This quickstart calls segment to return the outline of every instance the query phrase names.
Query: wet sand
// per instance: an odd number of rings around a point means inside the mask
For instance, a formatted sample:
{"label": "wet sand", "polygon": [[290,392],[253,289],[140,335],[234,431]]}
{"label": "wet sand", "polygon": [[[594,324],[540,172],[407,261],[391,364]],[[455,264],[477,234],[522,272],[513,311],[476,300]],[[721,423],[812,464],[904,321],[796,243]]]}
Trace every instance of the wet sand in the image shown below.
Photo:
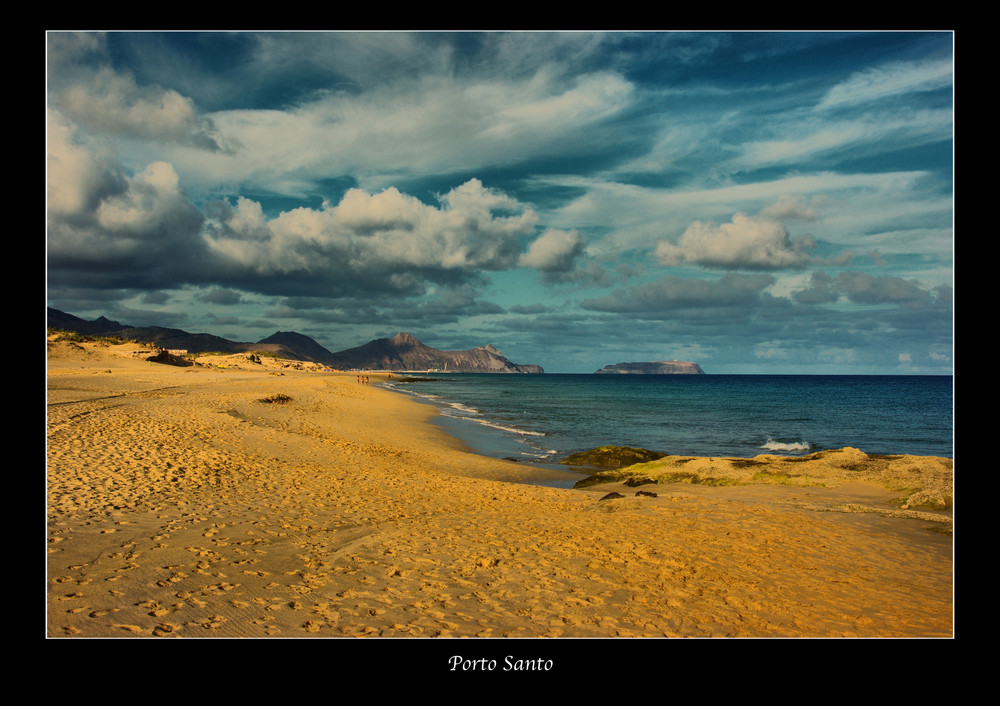
{"label": "wet sand", "polygon": [[[580,490],[533,485],[542,478],[580,478],[569,471],[545,470],[474,455],[429,422],[434,410],[397,393],[357,382],[355,375],[315,372],[277,360],[218,359],[187,367],[155,363],[128,355],[132,347],[60,342],[48,345],[47,637],[392,637],[952,637],[953,629],[952,540],[947,512],[903,511],[899,491],[866,479],[827,487],[774,484],[714,486],[690,483],[631,487],[620,481]],[[624,498],[601,500],[616,489]]]}

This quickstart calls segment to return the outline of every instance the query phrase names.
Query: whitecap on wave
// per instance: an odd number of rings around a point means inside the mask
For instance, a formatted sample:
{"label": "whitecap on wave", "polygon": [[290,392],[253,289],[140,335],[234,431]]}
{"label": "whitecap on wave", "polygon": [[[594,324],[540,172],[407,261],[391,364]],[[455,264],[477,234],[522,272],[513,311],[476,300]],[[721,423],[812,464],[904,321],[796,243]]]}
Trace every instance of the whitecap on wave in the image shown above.
{"label": "whitecap on wave", "polygon": [[479,410],[457,402],[450,402],[441,408],[441,414],[453,418],[474,422],[486,427],[522,436],[545,436],[545,432],[536,432],[498,422],[482,416]]}
{"label": "whitecap on wave", "polygon": [[771,451],[798,452],[807,451],[811,449],[811,443],[799,441],[791,442],[786,442],[778,441],[770,438],[760,448]]}

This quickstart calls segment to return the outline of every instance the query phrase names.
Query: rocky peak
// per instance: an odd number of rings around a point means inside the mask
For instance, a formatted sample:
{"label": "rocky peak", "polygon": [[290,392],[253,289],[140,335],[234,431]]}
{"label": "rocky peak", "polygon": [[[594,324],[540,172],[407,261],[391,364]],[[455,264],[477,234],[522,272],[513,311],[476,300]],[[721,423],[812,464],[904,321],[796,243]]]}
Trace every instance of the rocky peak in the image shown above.
{"label": "rocky peak", "polygon": [[508,360],[492,345],[485,346],[463,351],[442,351],[429,347],[408,333],[401,332],[390,338],[378,339],[358,347],[334,354],[334,366],[346,370],[357,369],[374,370],[417,371],[438,370],[448,372],[494,372],[517,373],[543,373],[542,367],[535,365],[518,365]]}
{"label": "rocky peak", "polygon": [[404,332],[399,332],[388,340],[396,345],[404,344],[411,345],[421,343],[415,337],[408,333]]}

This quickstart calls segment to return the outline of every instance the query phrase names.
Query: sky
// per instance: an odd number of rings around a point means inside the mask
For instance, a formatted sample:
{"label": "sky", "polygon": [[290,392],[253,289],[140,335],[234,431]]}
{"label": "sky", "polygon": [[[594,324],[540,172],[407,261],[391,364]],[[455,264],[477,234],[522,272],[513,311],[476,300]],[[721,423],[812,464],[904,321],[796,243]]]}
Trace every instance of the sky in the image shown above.
{"label": "sky", "polygon": [[433,348],[457,351],[492,343],[514,362],[539,364],[552,373],[587,373],[618,362],[688,359],[710,374],[951,374],[953,368],[954,34],[942,32],[119,32],[47,32],[47,305],[90,320],[102,315],[131,326],[164,326],[254,342],[280,331],[299,331],[335,352],[405,330]]}

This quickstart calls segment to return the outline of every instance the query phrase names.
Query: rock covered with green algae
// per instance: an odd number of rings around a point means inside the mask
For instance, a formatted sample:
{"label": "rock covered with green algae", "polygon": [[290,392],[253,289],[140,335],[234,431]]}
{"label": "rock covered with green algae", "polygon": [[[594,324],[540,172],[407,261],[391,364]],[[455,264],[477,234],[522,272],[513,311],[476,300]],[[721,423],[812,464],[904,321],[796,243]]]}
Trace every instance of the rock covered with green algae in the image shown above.
{"label": "rock covered with green algae", "polygon": [[563,460],[561,464],[611,469],[617,469],[653,461],[664,458],[667,454],[633,447],[606,445],[591,450],[570,455]]}
{"label": "rock covered with green algae", "polygon": [[578,482],[575,487],[584,488],[607,483],[623,482],[631,487],[649,484],[688,483],[713,486],[770,484],[833,487],[847,483],[861,482],[874,484],[903,495],[898,502],[902,508],[946,510],[952,506],[953,478],[953,460],[939,457],[903,455],[870,455],[852,446],[795,457],[763,454],[750,458],[674,456],[664,455],[654,460],[601,470]]}

